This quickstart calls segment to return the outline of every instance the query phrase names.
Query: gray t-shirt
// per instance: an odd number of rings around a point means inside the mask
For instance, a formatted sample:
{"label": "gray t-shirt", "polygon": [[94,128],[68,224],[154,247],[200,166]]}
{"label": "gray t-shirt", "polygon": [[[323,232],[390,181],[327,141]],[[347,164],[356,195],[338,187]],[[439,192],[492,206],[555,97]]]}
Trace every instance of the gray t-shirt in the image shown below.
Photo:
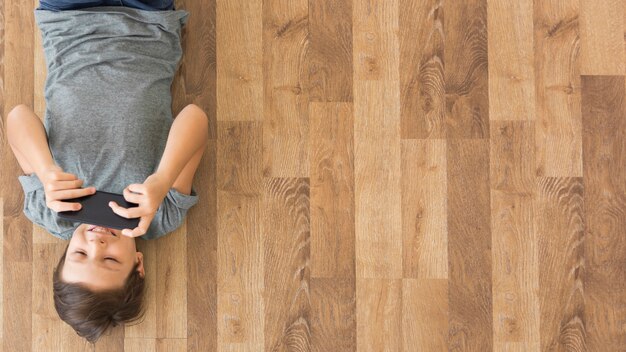
{"label": "gray t-shirt", "polygon": [[[35,20],[41,32],[47,70],[44,92],[46,103],[44,123],[53,160],[66,172],[72,173],[84,180],[83,187],[95,186],[97,190],[122,194],[124,188],[132,183],[141,183],[156,170],[163,153],[172,122],[170,87],[181,57],[180,32],[190,13],[183,10],[169,11],[149,11],[119,6],[105,6],[65,11],[34,10]],[[25,193],[24,213],[33,222],[45,228],[54,236],[69,240],[79,223],[63,219],[46,206],[43,185],[35,174],[18,176]],[[189,208],[197,203],[198,197],[193,187],[190,195],[185,195],[171,188],[160,206],[143,239],[155,239],[172,231],[180,226]]]}

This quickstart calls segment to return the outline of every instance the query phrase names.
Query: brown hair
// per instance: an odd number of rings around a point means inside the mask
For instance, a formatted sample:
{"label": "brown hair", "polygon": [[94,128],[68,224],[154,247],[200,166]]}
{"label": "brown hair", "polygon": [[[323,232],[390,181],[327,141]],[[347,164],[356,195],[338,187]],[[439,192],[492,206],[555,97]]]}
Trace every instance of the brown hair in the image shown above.
{"label": "brown hair", "polygon": [[68,244],[53,273],[53,288],[55,308],[60,318],[71,326],[79,336],[86,338],[91,343],[95,343],[104,332],[110,327],[114,327],[121,323],[135,322],[143,317],[145,313],[145,308],[143,304],[144,288],[144,278],[141,278],[137,270],[139,263],[134,265],[122,288],[95,292],[88,289],[85,285],[65,282],[60,279],[60,274],[62,270],[67,252]]}

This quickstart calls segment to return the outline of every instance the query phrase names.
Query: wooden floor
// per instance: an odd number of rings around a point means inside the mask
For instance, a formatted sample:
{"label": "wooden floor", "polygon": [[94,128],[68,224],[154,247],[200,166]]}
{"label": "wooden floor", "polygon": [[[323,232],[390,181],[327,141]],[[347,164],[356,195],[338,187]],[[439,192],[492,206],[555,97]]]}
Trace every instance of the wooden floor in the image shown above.
{"label": "wooden floor", "polygon": [[[191,102],[203,107],[210,118],[210,143],[194,182],[201,201],[189,211],[186,226],[156,241],[137,241],[146,259],[149,311],[143,324],[117,328],[95,345],[100,351],[626,351],[626,71],[625,34],[626,0],[338,0],[176,0],[176,7],[191,12],[183,34],[184,56],[172,88],[174,114]],[[54,312],[51,289],[52,269],[66,245],[30,223],[21,212],[24,199],[17,178],[19,168],[6,143],[2,127],[0,198],[2,205],[0,331],[4,351],[91,350]],[[2,73],[1,110],[3,117],[18,103],[30,105],[43,118],[45,65],[39,32],[32,19],[37,0],[3,0],[1,4]]]}

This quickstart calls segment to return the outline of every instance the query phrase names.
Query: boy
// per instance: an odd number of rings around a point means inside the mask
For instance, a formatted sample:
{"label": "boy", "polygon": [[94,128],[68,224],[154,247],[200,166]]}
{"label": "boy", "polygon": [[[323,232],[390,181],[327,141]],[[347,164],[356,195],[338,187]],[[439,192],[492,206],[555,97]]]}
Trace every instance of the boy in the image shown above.
{"label": "boy", "polygon": [[[185,107],[172,123],[170,85],[182,52],[180,45],[180,30],[188,15],[185,11],[163,11],[111,6],[106,1],[75,1],[78,11],[66,6],[57,12],[54,1],[45,1],[34,13],[41,32],[48,70],[45,88],[46,114],[44,122],[26,105],[18,105],[8,114],[6,122],[8,141],[24,174],[18,177],[25,193],[24,214],[54,236],[70,241],[54,272],[53,279],[55,307],[60,317],[90,342],[95,342],[108,327],[136,320],[143,315],[143,293],[144,273],[142,253],[136,251],[135,238],[155,239],[179,227],[188,209],[199,200],[191,183],[206,146],[208,135],[207,116],[193,103]],[[139,204],[136,208],[126,209],[112,202],[111,209],[120,216],[141,219],[137,228],[120,230],[68,221],[57,216],[58,211],[79,210],[79,204],[63,200],[95,193],[96,189],[124,195],[127,201]],[[160,8],[173,8],[173,0],[169,2]],[[84,7],[86,2],[95,7]]]}

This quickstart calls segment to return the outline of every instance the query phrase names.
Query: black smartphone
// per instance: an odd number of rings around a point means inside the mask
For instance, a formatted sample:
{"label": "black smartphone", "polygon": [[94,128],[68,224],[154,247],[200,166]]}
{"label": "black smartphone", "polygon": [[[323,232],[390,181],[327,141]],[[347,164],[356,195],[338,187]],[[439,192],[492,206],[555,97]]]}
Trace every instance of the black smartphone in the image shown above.
{"label": "black smartphone", "polygon": [[116,214],[108,204],[110,201],[114,201],[119,205],[126,208],[137,207],[138,204],[128,202],[124,199],[123,195],[119,194],[102,191],[97,191],[93,194],[77,198],[62,200],[64,202],[77,202],[81,204],[81,209],[77,211],[65,211],[57,213],[59,217],[72,221],[91,224],[121,230],[127,228],[132,230],[138,226],[140,218],[134,218],[128,219]]}

